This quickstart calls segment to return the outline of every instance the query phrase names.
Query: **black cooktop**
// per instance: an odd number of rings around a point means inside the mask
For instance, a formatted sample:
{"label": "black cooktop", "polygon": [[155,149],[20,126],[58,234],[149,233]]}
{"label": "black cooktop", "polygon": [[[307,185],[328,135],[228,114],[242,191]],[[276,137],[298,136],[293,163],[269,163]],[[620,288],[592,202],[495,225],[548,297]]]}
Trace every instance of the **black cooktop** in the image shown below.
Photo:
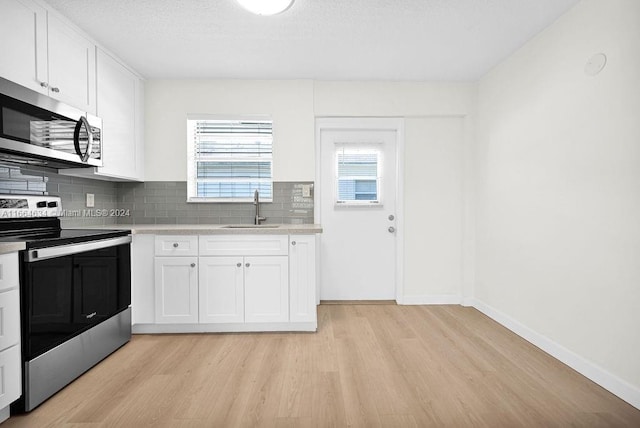
{"label": "black cooktop", "polygon": [[131,232],[127,230],[102,230],[80,229],[63,229],[56,232],[43,233],[19,235],[0,237],[0,242],[25,242],[27,249],[32,249],[43,248],[62,245],[76,243],[105,239],[122,236],[126,236]]}
{"label": "black cooktop", "polygon": [[41,219],[33,220],[29,219],[20,221],[14,220],[0,222],[0,242],[24,242],[26,245],[26,249],[35,249],[105,239],[122,236],[126,236],[130,234],[129,230],[78,229],[60,229],[60,224],[58,219]]}

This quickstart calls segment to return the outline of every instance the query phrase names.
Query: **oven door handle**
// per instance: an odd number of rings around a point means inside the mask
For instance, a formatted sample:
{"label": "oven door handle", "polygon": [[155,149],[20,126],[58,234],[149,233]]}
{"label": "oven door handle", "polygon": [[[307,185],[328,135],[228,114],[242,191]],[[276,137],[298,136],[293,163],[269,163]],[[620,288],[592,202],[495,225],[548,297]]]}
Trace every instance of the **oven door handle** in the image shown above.
{"label": "oven door handle", "polygon": [[87,242],[69,244],[39,249],[29,250],[25,253],[24,260],[27,262],[34,262],[57,257],[61,257],[78,253],[117,246],[131,243],[132,239],[131,236],[122,236],[124,237],[111,238]]}

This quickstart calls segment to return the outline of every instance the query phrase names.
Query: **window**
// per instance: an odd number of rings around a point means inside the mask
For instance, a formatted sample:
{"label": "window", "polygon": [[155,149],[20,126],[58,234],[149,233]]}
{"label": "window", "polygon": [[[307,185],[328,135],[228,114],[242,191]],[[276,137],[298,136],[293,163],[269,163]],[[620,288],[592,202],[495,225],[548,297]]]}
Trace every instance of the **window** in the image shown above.
{"label": "window", "polygon": [[272,201],[272,120],[229,120],[188,118],[188,202],[242,202],[253,201],[254,191],[259,190],[261,200]]}
{"label": "window", "polygon": [[350,205],[367,205],[380,203],[380,160],[381,154],[379,149],[354,145],[343,145],[336,147],[336,203]]}

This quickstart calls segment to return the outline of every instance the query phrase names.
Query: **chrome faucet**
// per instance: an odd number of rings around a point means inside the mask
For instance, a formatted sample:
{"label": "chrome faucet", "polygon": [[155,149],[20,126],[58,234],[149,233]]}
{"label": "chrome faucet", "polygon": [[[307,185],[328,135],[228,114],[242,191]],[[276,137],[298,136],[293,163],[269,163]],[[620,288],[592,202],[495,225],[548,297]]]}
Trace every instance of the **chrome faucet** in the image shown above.
{"label": "chrome faucet", "polygon": [[255,206],[255,211],[254,224],[256,225],[260,225],[262,221],[266,221],[266,218],[260,216],[260,206],[259,195],[259,191],[256,189],[254,193],[254,199],[253,203]]}

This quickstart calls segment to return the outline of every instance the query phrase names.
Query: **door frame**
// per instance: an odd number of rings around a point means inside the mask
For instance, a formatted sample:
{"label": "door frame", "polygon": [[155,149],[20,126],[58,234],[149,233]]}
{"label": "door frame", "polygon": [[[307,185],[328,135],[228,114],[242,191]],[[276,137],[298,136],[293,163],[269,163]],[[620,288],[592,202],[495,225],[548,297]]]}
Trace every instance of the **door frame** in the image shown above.
{"label": "door frame", "polygon": [[[315,121],[315,178],[314,201],[314,217],[318,223],[322,224],[320,191],[322,186],[321,157],[321,132],[325,130],[347,130],[352,129],[366,131],[396,131],[396,233],[395,250],[396,254],[395,267],[395,299],[398,304],[402,304],[404,289],[404,186],[404,117],[346,117],[316,116]],[[320,304],[320,293],[322,269],[321,251],[317,251],[317,258],[318,268],[316,272],[317,283],[316,294],[316,302]],[[321,235],[319,235],[317,246],[321,246]]]}

